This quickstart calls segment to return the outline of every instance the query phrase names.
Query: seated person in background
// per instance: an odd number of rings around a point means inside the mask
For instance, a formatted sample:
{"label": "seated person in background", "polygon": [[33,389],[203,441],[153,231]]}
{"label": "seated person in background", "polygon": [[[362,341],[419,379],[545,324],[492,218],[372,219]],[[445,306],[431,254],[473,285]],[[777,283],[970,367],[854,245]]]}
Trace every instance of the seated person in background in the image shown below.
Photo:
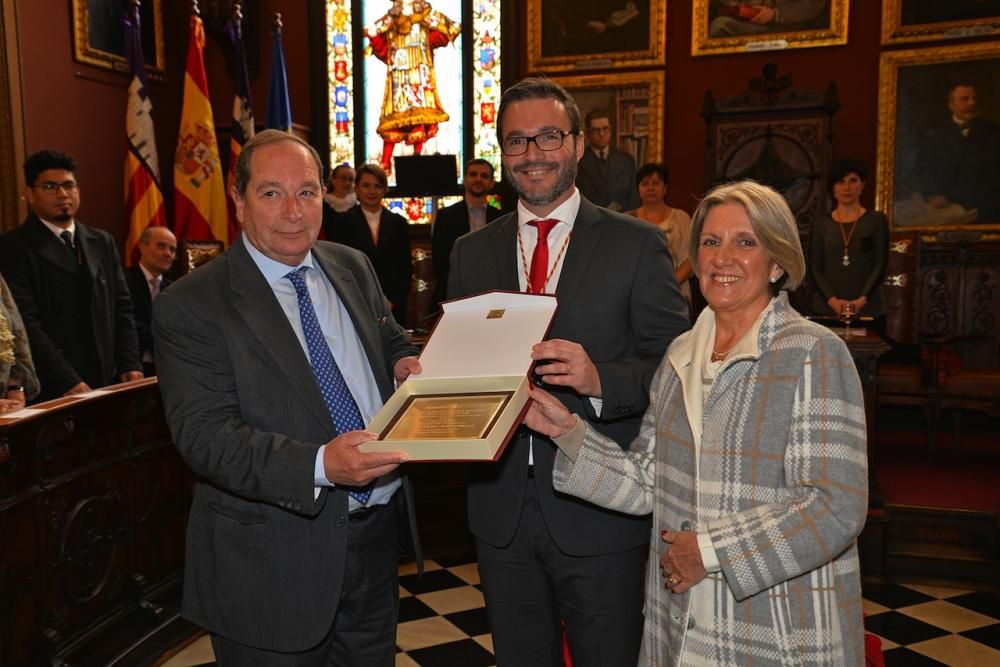
{"label": "seated person in background", "polygon": [[330,241],[334,232],[333,226],[337,224],[337,216],[347,212],[358,203],[354,188],[354,184],[356,176],[354,168],[347,164],[341,164],[333,168],[328,181],[328,189],[323,199],[323,219],[322,226],[324,237]]}
{"label": "seated person in background", "polygon": [[143,378],[131,299],[113,237],[106,232],[83,225],[74,218],[80,204],[80,192],[75,175],[76,164],[71,156],[45,149],[28,157],[23,166],[26,186],[22,192],[31,212],[22,225],[0,237],[0,265],[24,321],[41,387],[38,401],[84,392],[121,381],[129,381]]}
{"label": "seated person in background", "polygon": [[691,291],[689,280],[692,274],[691,264],[688,257],[688,245],[691,221],[690,216],[683,210],[669,206],[665,200],[669,175],[667,167],[661,163],[646,163],[637,171],[636,178],[641,205],[637,209],[629,210],[627,214],[637,217],[657,226],[664,232],[675,271],[675,278],[682,293],[690,308],[691,300]]}
{"label": "seated person in background", "polygon": [[139,240],[139,263],[125,270],[126,280],[132,297],[135,313],[135,319],[143,370],[146,376],[155,375],[154,352],[154,343],[151,329],[152,311],[152,302],[164,288],[170,285],[171,280],[164,275],[172,267],[177,251],[177,238],[167,227],[155,226],[146,228]]}
{"label": "seated person in background", "polygon": [[0,414],[19,410],[25,406],[26,399],[31,399],[38,395],[40,388],[38,379],[32,361],[27,333],[13,297],[6,282],[0,276]]}
{"label": "seated person in background", "polygon": [[453,245],[460,236],[483,227],[502,215],[500,210],[488,205],[487,197],[494,184],[494,169],[488,161],[476,158],[467,162],[463,179],[464,197],[462,201],[442,209],[438,212],[434,223],[432,237],[432,258],[435,274],[434,302],[432,306],[432,312],[437,312],[439,303],[446,298],[450,256]]}
{"label": "seated person in background", "polygon": [[383,292],[388,299],[395,319],[402,326],[406,327],[406,303],[409,292],[412,272],[408,224],[403,217],[391,212],[381,204],[388,186],[386,174],[379,165],[365,164],[357,169],[355,186],[360,205],[353,208],[336,220],[336,225],[328,239],[360,250],[366,254],[374,266]]}

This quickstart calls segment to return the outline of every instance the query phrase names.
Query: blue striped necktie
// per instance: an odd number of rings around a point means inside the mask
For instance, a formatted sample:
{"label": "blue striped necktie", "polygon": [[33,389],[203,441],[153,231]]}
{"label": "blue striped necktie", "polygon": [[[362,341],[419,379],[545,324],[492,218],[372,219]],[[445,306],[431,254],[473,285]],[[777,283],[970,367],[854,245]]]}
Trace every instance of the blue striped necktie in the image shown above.
{"label": "blue striped necktie", "polygon": [[[330,350],[318,321],[312,301],[307,289],[305,278],[306,266],[302,266],[286,275],[295,288],[297,297],[302,328],[306,342],[311,366],[338,435],[364,428],[364,423],[358,407]],[[362,487],[347,487],[350,495],[363,505],[371,498],[374,481]]]}

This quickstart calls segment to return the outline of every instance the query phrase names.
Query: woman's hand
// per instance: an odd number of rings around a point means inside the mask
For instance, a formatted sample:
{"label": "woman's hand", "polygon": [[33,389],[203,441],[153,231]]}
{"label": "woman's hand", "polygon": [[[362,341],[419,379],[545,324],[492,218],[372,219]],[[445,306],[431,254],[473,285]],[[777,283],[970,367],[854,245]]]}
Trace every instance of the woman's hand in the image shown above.
{"label": "woman's hand", "polygon": [[551,437],[559,437],[566,434],[576,425],[577,419],[560,401],[547,392],[529,384],[529,396],[531,400],[528,411],[525,416],[524,423],[528,428],[538,433]]}
{"label": "woman's hand", "polygon": [[9,391],[4,398],[0,399],[0,414],[3,414],[21,409],[25,407],[25,395],[23,391]]}
{"label": "woman's hand", "polygon": [[843,304],[850,302],[840,299],[832,295],[827,301],[829,306],[835,314],[839,315],[841,312]]}
{"label": "woman's hand", "polygon": [[671,545],[660,558],[660,567],[662,576],[666,579],[665,587],[677,594],[684,593],[707,576],[703,563],[696,533],[689,531],[678,532],[663,530],[660,534],[662,540]]}

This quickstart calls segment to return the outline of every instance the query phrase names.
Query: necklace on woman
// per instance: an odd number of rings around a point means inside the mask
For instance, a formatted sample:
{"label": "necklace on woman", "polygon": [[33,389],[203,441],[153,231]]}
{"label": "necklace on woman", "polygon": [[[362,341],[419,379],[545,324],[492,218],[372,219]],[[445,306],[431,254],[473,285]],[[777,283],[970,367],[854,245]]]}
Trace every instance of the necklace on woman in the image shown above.
{"label": "necklace on woman", "polygon": [[728,353],[729,352],[721,353],[716,352],[713,348],[710,357],[710,362],[713,363],[724,361]]}
{"label": "necklace on woman", "polygon": [[[860,215],[850,222],[838,220],[834,217],[834,221],[838,223],[837,225],[843,241],[843,250],[842,265],[846,267],[850,265],[849,248],[850,242],[860,219],[863,215],[863,209]],[[849,232],[845,230],[846,225],[850,225]]]}
{"label": "necklace on woman", "polygon": [[[545,293],[545,288],[553,275],[568,245],[572,233],[572,229],[567,235],[542,285],[537,286],[537,293]],[[531,275],[527,259],[520,227],[519,225],[518,230],[518,240],[526,284],[529,292],[536,286],[531,285],[530,278]]]}

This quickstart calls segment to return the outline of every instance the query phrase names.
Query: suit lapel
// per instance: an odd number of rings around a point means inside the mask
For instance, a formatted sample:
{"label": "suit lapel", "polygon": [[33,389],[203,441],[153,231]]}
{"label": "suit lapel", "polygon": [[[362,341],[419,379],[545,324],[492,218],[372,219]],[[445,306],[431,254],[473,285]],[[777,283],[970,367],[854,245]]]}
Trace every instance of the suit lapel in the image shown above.
{"label": "suit lapel", "polygon": [[230,288],[234,293],[233,306],[243,319],[249,331],[259,342],[263,351],[270,355],[286,378],[285,385],[299,395],[302,403],[330,434],[336,431],[307,357],[273,292],[244,246],[242,239],[238,239],[226,254],[230,269]]}
{"label": "suit lapel", "polygon": [[[92,283],[96,283],[101,263],[101,259],[98,245],[94,236],[90,230],[77,222],[76,227],[75,242],[79,250],[82,254],[83,259],[89,273]],[[109,275],[108,280],[113,280]]]}
{"label": "suit lapel", "polygon": [[520,290],[518,275],[518,258],[517,213],[512,213],[487,228],[492,236],[496,262],[496,271],[499,278],[499,289],[516,292]]}
{"label": "suit lapel", "polygon": [[600,210],[586,199],[581,197],[580,207],[573,227],[572,234],[557,284],[556,294],[560,304],[574,303],[588,273],[588,268],[599,246],[602,233],[600,222]]}
{"label": "suit lapel", "polygon": [[58,238],[35,216],[31,216],[24,224],[29,226],[32,245],[36,248],[37,254],[66,272],[75,273],[79,268],[77,263],[62,241]]}

